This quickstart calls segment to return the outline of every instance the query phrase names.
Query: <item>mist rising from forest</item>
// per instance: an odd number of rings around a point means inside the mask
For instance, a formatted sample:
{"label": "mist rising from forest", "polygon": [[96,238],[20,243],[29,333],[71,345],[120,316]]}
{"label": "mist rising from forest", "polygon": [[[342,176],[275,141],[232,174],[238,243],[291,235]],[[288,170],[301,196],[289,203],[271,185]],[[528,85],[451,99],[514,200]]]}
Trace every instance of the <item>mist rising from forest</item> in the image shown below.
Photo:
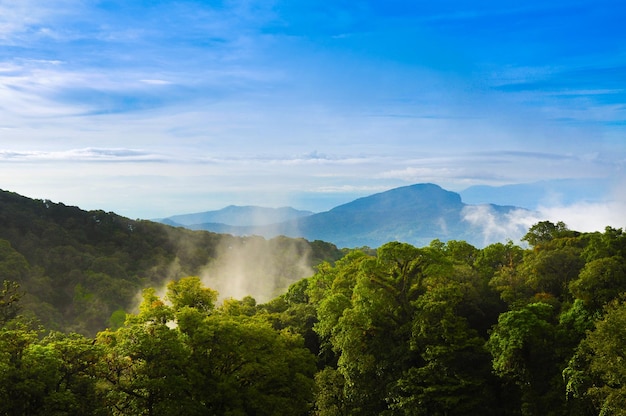
{"label": "mist rising from forest", "polygon": [[[239,300],[247,296],[253,297],[257,303],[264,303],[286,292],[289,286],[296,281],[313,275],[314,271],[310,264],[312,252],[311,248],[306,240],[278,237],[267,240],[260,236],[242,237],[223,235],[215,250],[215,257],[199,268],[198,272],[190,275],[197,275],[205,287],[218,291],[218,303],[230,298]],[[162,299],[166,297],[168,283],[189,275],[180,259],[176,258],[169,266],[159,287],[155,287],[156,295]],[[137,312],[143,299],[143,289],[136,294],[131,311]],[[188,250],[193,248],[193,242],[179,239],[175,244],[182,245]]]}
{"label": "mist rising from forest", "polygon": [[252,296],[257,302],[262,303],[268,301],[282,293],[295,281],[312,275],[315,271],[308,265],[311,253],[310,248],[299,240],[291,240],[282,238],[267,240],[260,237],[248,237],[237,239],[224,239],[217,249],[215,258],[204,267],[200,275],[204,285],[218,291],[220,299],[231,298],[240,299],[246,296]]}

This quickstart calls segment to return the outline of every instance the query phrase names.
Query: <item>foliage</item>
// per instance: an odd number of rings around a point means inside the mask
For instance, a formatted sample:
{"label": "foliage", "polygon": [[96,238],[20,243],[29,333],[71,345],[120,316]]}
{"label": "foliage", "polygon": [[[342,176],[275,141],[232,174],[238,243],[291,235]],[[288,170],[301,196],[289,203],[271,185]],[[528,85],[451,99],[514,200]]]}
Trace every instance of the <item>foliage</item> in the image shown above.
{"label": "foliage", "polygon": [[[7,280],[18,283],[25,295],[20,304],[25,314],[37,317],[46,327],[91,336],[111,325],[119,325],[120,311],[131,311],[136,304],[136,297],[145,287],[163,287],[168,281],[201,274],[208,266],[218,263],[225,247],[242,247],[254,245],[264,263],[254,266],[257,273],[275,282],[271,292],[285,289],[292,283],[311,274],[310,268],[324,261],[333,262],[343,256],[343,252],[331,244],[319,241],[310,243],[304,240],[281,237],[270,240],[258,238],[241,238],[200,231],[192,231],[143,220],[133,220],[102,211],[88,211],[47,200],[33,200],[10,192],[0,191],[0,282]],[[303,259],[303,264],[296,266],[294,261],[296,257]],[[0,310],[10,311],[1,304]]]}
{"label": "foliage", "polygon": [[[297,280],[280,295],[263,304],[250,297],[222,299],[195,274],[178,275],[206,262],[213,254],[169,239],[170,248],[158,247],[160,258],[177,258],[176,272],[161,295],[149,285],[136,312],[127,314],[122,304],[134,289],[150,281],[161,283],[149,254],[125,252],[138,229],[124,236],[115,219],[99,213],[96,217],[107,231],[76,226],[78,209],[67,217],[65,208],[43,203],[45,214],[77,227],[40,234],[45,241],[57,241],[46,253],[25,239],[0,241],[0,270],[6,278],[0,292],[0,415],[251,415],[619,415],[626,406],[626,305],[625,238],[621,229],[607,228],[604,233],[577,233],[564,224],[538,223],[526,236],[531,248],[499,243],[479,249],[463,241],[435,241],[421,249],[396,241],[375,249],[347,250],[338,257],[319,263],[313,276]],[[49,270],[58,270],[58,289],[48,305],[68,300],[68,309],[77,314],[68,326],[84,330],[83,321],[98,326],[98,309],[105,308],[110,326],[93,337],[70,331],[60,332],[36,322],[31,311],[56,313],[45,305],[32,307],[52,284]],[[284,255],[292,249],[284,238],[267,243]],[[31,233],[47,221],[29,228],[17,221],[15,226]],[[214,236],[189,232],[198,241]],[[42,263],[29,253],[45,256]],[[128,267],[135,260],[144,266]],[[144,225],[158,235],[160,229]],[[90,249],[75,243],[81,239]]]}
{"label": "foliage", "polygon": [[23,295],[19,291],[19,286],[15,281],[4,280],[0,294],[0,325],[4,324],[17,316],[19,309],[19,301]]}
{"label": "foliage", "polygon": [[624,344],[626,337],[626,304],[622,301],[615,301],[607,305],[604,317],[595,323],[595,328],[587,333],[587,335],[577,348],[567,367],[564,371],[564,375],[567,381],[567,390],[573,397],[591,402],[596,413],[600,415],[622,415],[626,406],[626,351]]}
{"label": "foliage", "polygon": [[15,319],[5,324],[0,331],[0,407],[0,415],[78,415],[93,414],[98,410],[99,404],[96,398],[96,370],[101,351],[92,341],[77,334],[62,334],[54,331],[41,338],[43,330],[23,319]]}

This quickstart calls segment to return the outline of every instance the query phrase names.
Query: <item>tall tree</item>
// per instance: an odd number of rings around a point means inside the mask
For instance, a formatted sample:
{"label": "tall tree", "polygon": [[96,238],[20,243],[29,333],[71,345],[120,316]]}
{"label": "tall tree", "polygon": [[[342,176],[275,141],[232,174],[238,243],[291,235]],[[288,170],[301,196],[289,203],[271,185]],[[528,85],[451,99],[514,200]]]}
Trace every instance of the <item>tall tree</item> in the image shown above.
{"label": "tall tree", "polygon": [[106,356],[101,365],[101,376],[107,381],[101,392],[113,415],[172,415],[181,413],[192,414],[199,414],[189,395],[190,388],[186,373],[190,355],[177,330],[171,328],[167,325],[174,320],[173,310],[157,297],[153,289],[147,289],[138,315],[129,315],[124,326],[115,331],[104,331],[98,334],[97,341],[106,351]]}
{"label": "tall tree", "polygon": [[556,355],[557,347],[557,335],[554,306],[544,303],[533,303],[516,310],[508,311],[499,316],[498,322],[490,336],[487,346],[493,357],[493,368],[496,374],[506,380],[511,380],[519,387],[521,395],[521,409],[522,415],[539,415],[558,414],[562,411],[564,386],[562,384],[560,362]]}
{"label": "tall tree", "polygon": [[593,409],[587,414],[598,414],[603,416],[624,415],[626,407],[626,351],[623,346],[626,338],[626,304],[622,301],[614,301],[607,307],[605,315],[601,320],[597,321],[594,329],[588,333],[585,339],[581,342],[564,373],[567,384],[567,391],[573,397],[582,401],[583,405],[589,402],[593,403]]}

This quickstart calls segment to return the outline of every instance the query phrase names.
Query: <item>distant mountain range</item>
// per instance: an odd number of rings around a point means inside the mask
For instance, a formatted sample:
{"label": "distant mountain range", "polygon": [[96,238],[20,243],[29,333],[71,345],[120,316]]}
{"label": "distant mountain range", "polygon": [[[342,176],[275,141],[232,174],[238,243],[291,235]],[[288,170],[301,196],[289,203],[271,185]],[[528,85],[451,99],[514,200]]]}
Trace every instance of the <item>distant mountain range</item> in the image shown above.
{"label": "distant mountain range", "polygon": [[398,188],[358,199],[321,213],[310,213],[289,208],[227,207],[221,210],[170,217],[159,221],[172,225],[198,230],[205,230],[236,235],[258,235],[269,238],[281,235],[330,242],[340,247],[377,247],[389,241],[402,241],[418,246],[428,245],[432,240],[465,240],[479,247],[498,241],[509,239],[515,240],[522,236],[532,224],[533,212],[514,206],[504,206],[491,204],[471,205],[463,203],[460,194],[445,190],[434,184],[417,184]]}
{"label": "distant mountain range", "polygon": [[176,226],[191,226],[210,223],[219,224],[226,224],[232,226],[247,226],[254,225],[259,226],[272,224],[312,215],[314,212],[298,210],[290,207],[274,208],[270,208],[255,206],[240,206],[230,205],[220,210],[189,214],[177,215],[160,220],[160,222]]}

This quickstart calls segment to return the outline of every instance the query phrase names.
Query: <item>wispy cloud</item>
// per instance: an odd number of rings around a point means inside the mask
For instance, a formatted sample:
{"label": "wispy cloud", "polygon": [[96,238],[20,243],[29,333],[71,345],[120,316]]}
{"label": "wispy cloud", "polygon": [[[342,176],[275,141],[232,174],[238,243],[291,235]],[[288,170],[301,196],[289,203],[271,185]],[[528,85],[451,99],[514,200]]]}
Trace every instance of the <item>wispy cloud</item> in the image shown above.
{"label": "wispy cloud", "polygon": [[[308,201],[330,195],[355,195],[423,181],[435,182],[453,191],[474,184],[498,185],[558,178],[609,178],[624,174],[626,155],[623,138],[625,113],[623,9],[597,7],[592,1],[523,4],[477,3],[346,2],[237,0],[224,2],[170,1],[0,0],[0,150],[2,175],[14,189],[53,191],[86,200],[86,188],[94,187],[90,199],[106,194],[95,189],[112,189],[111,198],[138,182],[144,191],[134,205],[166,198],[200,209],[218,193],[225,204],[292,192],[315,194]],[[200,187],[206,192],[204,203],[196,195]],[[122,201],[129,204],[136,192],[129,192]],[[74,172],[79,161],[84,174],[79,177]],[[118,163],[113,177],[108,163]],[[160,179],[138,179],[139,174]]]}
{"label": "wispy cloud", "polygon": [[262,165],[274,166],[287,168],[292,167],[329,166],[362,165],[369,165],[382,162],[384,158],[378,156],[358,155],[323,154],[316,151],[297,155],[266,154],[260,153],[256,153],[249,155],[222,155],[196,156],[189,160],[201,163],[215,163],[232,164],[253,165],[257,166]]}
{"label": "wispy cloud", "polygon": [[181,102],[206,101],[231,91],[266,82],[276,75],[245,64],[256,53],[262,38],[255,37],[258,26],[272,17],[269,8],[237,1],[220,6],[181,2],[99,4],[77,0],[53,0],[45,3],[29,0],[17,2],[0,0],[0,44],[11,47],[0,53],[0,105],[7,102],[6,111],[25,118],[123,112],[170,106]]}
{"label": "wispy cloud", "polygon": [[70,4],[79,4],[74,1],[58,1],[53,0],[43,3],[36,0],[25,0],[18,2],[7,0],[0,0],[0,37],[5,45],[23,41],[24,37],[30,33],[31,36],[45,31],[42,25],[56,15],[63,14],[62,10]]}
{"label": "wispy cloud", "polygon": [[575,155],[562,154],[557,153],[537,152],[529,151],[507,150],[494,151],[490,150],[491,151],[475,152],[474,154],[480,157],[499,159],[509,159],[513,158],[518,159],[552,160],[553,161],[564,160],[577,161],[580,159]]}
{"label": "wispy cloud", "polygon": [[159,79],[143,79],[139,81],[142,82],[146,84],[157,85],[170,85],[173,83],[170,81]]}
{"label": "wispy cloud", "polygon": [[0,150],[0,160],[7,162],[134,162],[163,162],[169,160],[162,155],[136,149],[110,148],[86,148],[84,149],[75,149],[64,151],[25,151],[21,152],[17,151]]}
{"label": "wispy cloud", "polygon": [[383,172],[379,175],[381,178],[392,179],[400,179],[409,182],[441,182],[441,180],[448,180],[455,177],[461,177],[466,172],[466,168],[451,166],[447,167],[414,167],[412,166],[397,170],[392,170]]}
{"label": "wispy cloud", "polygon": [[75,70],[68,68],[67,63],[56,60],[26,60],[22,59],[2,63],[0,67],[0,104],[9,114],[30,119],[40,117],[52,117],[87,114],[100,111],[104,109],[112,110],[120,104],[111,107],[111,99],[115,99],[116,95],[124,97],[135,96],[137,101],[144,97],[154,96],[171,83],[164,81],[146,82],[138,78],[138,74],[106,74],[96,70]]}

